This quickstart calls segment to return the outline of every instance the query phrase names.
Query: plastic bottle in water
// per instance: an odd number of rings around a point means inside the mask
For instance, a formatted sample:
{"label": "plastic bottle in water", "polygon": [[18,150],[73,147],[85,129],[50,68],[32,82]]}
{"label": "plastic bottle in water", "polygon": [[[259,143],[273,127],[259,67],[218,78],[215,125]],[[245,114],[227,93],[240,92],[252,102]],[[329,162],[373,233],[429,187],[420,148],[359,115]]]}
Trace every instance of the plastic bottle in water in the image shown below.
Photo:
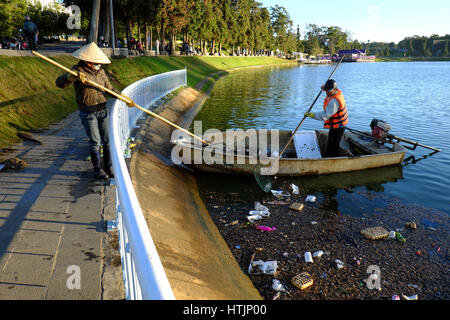
{"label": "plastic bottle in water", "polygon": [[397,240],[398,241],[401,243],[405,243],[406,241],[406,240],[402,235],[401,233],[397,232],[396,231],[395,237]]}
{"label": "plastic bottle in water", "polygon": [[268,211],[261,211],[257,210],[253,210],[249,212],[249,215],[254,216],[268,217],[270,216],[270,212]]}

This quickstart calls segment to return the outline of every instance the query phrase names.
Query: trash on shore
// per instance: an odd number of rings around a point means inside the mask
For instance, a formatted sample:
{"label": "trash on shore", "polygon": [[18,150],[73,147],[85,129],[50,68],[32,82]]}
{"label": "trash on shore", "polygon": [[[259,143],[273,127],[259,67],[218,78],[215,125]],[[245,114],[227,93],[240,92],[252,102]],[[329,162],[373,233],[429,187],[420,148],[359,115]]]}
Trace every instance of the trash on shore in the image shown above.
{"label": "trash on shore", "polygon": [[311,276],[308,272],[302,272],[291,279],[291,283],[298,288],[298,289],[303,290],[313,285],[313,280]]}
{"label": "trash on shore", "polygon": [[314,203],[316,201],[316,197],[313,195],[309,195],[307,196],[305,201],[308,202]]}
{"label": "trash on shore", "polygon": [[[256,261],[254,261],[250,263],[248,271],[249,274],[255,274],[253,275],[262,274],[271,275],[275,275],[275,274],[277,270],[277,261],[272,261],[264,262],[260,260]],[[253,270],[256,269],[256,271]]]}
{"label": "trash on shore", "polygon": [[19,137],[26,140],[34,142],[40,145],[42,145],[42,142],[36,139],[31,135],[27,133],[22,132],[18,132],[17,135]]}
{"label": "trash on shore", "polygon": [[304,204],[300,203],[292,203],[289,208],[289,210],[300,211],[302,211],[304,207]]}
{"label": "trash on shore", "polygon": [[257,229],[265,232],[270,232],[275,231],[278,229],[275,227],[259,226],[258,225]]}
{"label": "trash on shore", "polygon": [[5,160],[0,164],[5,165],[1,168],[7,170],[13,170],[17,171],[22,169],[28,167],[28,164],[24,161],[18,158],[10,158],[6,160]]}
{"label": "trash on shore", "polygon": [[361,234],[368,239],[373,240],[377,240],[385,238],[389,236],[389,232],[382,227],[372,227],[374,228],[369,228],[361,230]]}

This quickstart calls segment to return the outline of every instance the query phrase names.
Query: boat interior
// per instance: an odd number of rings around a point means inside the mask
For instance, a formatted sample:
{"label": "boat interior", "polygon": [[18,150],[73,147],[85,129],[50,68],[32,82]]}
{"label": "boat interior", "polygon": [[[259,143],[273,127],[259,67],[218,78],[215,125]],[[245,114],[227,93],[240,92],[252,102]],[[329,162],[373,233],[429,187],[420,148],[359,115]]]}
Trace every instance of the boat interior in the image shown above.
{"label": "boat interior", "polygon": [[[278,155],[275,151],[272,155],[272,148],[278,144],[272,145],[272,138],[279,138],[279,145],[275,148],[279,153],[291,137],[292,132],[285,130],[266,130],[267,134],[263,143],[260,143],[260,131],[236,130],[223,132],[222,133],[221,141],[213,139],[211,144],[217,152],[217,145],[223,146],[223,153],[226,154],[230,150],[231,144],[227,147],[225,142],[234,141],[234,150],[236,154],[248,156],[251,152],[249,145],[257,145],[268,157]],[[316,130],[314,131],[298,131],[282,156],[282,159],[319,159],[328,157],[326,150],[328,135],[328,130]],[[349,157],[389,153],[404,151],[404,147],[397,143],[391,142],[380,143],[371,137],[369,133],[363,135],[346,130],[340,144],[339,157]],[[232,131],[234,135],[227,135]],[[258,150],[260,157],[262,152]]]}

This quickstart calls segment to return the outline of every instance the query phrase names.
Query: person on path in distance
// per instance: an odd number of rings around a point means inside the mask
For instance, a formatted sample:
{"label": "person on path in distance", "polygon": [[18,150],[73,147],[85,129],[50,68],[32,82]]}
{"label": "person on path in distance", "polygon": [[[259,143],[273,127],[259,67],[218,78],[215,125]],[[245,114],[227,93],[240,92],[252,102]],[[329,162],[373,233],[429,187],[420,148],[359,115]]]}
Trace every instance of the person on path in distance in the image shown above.
{"label": "person on path in distance", "polygon": [[29,43],[30,50],[37,51],[37,36],[39,33],[36,25],[33,21],[32,23],[30,16],[26,15],[25,18],[25,22],[23,28],[23,32],[25,35]]}
{"label": "person on path in distance", "polygon": [[[89,80],[94,82],[121,95],[131,101],[131,99],[120,93],[118,90],[114,89],[101,65],[112,63],[109,59],[95,43],[91,42],[71,54],[80,61],[71,68],[78,73],[78,77],[67,72],[56,79],[56,85],[60,88],[66,88],[73,82],[79,111],[79,115],[83,126],[89,139],[89,146],[91,159],[94,169],[93,173],[95,178],[101,180],[105,180],[114,177],[111,160],[109,141],[109,112],[106,106],[105,92],[85,82]],[[102,164],[101,147],[103,145],[103,162]]]}
{"label": "person on path in distance", "polygon": [[320,88],[326,92],[327,96],[324,101],[323,112],[313,113],[306,113],[303,115],[320,121],[324,121],[324,128],[329,129],[327,148],[327,157],[335,157],[339,156],[339,145],[345,130],[345,127],[348,123],[348,116],[345,99],[343,94],[337,87],[336,80],[330,79]]}

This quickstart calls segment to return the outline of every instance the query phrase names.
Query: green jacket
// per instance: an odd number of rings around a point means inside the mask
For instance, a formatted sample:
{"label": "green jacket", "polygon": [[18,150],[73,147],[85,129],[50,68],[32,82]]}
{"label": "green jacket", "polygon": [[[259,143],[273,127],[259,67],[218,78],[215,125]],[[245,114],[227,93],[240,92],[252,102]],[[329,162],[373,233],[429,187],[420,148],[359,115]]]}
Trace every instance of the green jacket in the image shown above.
{"label": "green jacket", "polygon": [[[60,88],[67,88],[73,81],[76,97],[76,101],[80,110],[87,111],[96,111],[104,107],[106,101],[105,92],[97,88],[87,84],[83,84],[80,80],[76,79],[71,81],[67,78],[68,74],[67,72],[56,79],[56,85]],[[121,93],[113,88],[103,68],[97,70],[93,70],[86,65],[82,60],[78,64],[73,66],[71,70],[84,73],[88,79],[109,89],[119,94]]]}

